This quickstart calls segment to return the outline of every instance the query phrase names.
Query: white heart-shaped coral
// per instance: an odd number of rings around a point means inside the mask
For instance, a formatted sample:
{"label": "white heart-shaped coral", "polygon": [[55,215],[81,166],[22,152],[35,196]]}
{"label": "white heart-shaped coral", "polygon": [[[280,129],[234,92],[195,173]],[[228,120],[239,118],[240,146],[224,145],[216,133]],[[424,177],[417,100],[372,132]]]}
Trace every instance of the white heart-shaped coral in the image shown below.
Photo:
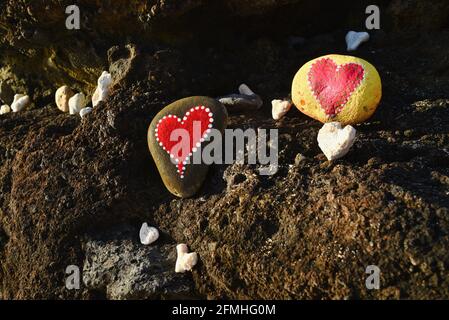
{"label": "white heart-shaped coral", "polygon": [[356,134],[356,130],[352,126],[348,125],[342,129],[341,123],[337,122],[331,122],[325,124],[319,131],[317,139],[320,148],[323,152],[328,160],[335,160],[340,158],[347,154],[352,146],[354,142]]}
{"label": "white heart-shaped coral", "polygon": [[368,41],[370,37],[368,33],[366,32],[359,32],[349,31],[347,34],[345,39],[347,44],[347,51],[354,51],[364,42]]}
{"label": "white heart-shaped coral", "polygon": [[154,227],[148,226],[148,224],[147,223],[143,223],[140,230],[139,234],[141,243],[145,245],[148,245],[155,242],[159,237],[159,233],[157,229]]}

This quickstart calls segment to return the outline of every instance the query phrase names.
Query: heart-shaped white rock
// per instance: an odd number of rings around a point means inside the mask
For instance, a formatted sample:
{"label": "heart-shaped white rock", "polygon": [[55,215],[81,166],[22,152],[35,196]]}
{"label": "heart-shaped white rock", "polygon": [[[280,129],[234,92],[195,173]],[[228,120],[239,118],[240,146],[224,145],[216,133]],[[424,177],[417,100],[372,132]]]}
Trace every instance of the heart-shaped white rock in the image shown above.
{"label": "heart-shaped white rock", "polygon": [[159,237],[159,233],[157,229],[153,227],[149,227],[147,223],[143,223],[140,230],[139,234],[141,243],[145,245],[148,245],[155,242]]}
{"label": "heart-shaped white rock", "polygon": [[341,127],[341,123],[337,122],[331,122],[325,124],[319,131],[317,139],[320,148],[323,152],[328,160],[335,160],[340,158],[347,154],[353,144],[355,139],[356,131],[352,126],[348,125],[342,129]]}
{"label": "heart-shaped white rock", "polygon": [[272,116],[274,120],[278,120],[282,118],[290,109],[292,105],[292,103],[290,101],[286,100],[272,100]]}
{"label": "heart-shaped white rock", "polygon": [[177,252],[177,259],[175,268],[175,272],[178,273],[183,273],[187,271],[191,271],[193,267],[197,264],[198,260],[198,255],[196,252],[188,253],[188,248],[186,244],[180,244],[176,246]]}
{"label": "heart-shaped white rock", "polygon": [[364,42],[368,41],[370,37],[368,33],[366,32],[359,32],[349,31],[346,36],[347,50],[348,51],[354,51]]}

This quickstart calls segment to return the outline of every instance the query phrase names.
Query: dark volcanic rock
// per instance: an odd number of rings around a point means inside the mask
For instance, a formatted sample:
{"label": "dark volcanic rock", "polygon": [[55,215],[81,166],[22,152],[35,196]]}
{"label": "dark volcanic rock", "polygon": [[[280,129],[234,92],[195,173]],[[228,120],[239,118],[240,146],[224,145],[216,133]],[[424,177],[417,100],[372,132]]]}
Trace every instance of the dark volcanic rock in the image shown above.
{"label": "dark volcanic rock", "polygon": [[149,246],[145,246],[137,242],[137,231],[122,226],[122,231],[86,240],[83,250],[85,251],[85,259],[83,269],[83,281],[87,291],[92,295],[103,293],[103,298],[114,299],[177,299],[190,298],[194,296],[192,279],[186,274],[175,274],[176,250],[176,244],[156,244]]}

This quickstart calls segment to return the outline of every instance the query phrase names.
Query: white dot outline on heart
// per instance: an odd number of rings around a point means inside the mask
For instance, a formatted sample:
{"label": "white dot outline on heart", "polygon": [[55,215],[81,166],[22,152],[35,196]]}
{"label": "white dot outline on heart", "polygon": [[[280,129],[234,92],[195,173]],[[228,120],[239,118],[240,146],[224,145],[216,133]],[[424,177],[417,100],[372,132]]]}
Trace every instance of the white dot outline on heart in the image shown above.
{"label": "white dot outline on heart", "polygon": [[[181,172],[177,168],[177,172],[182,180],[184,177],[184,172],[186,168],[186,165],[189,160],[201,145],[202,142],[204,142],[211,130],[210,130],[213,126],[212,124],[214,120],[213,118],[213,114],[210,109],[203,106],[197,106],[192,108],[186,112],[182,120],[178,117],[174,115],[170,114],[163,117],[159,120],[157,125],[155,129],[155,136],[157,141],[164,151],[166,151],[172,159],[176,157],[172,153],[164,147],[163,143],[159,140],[158,133],[159,126],[165,118],[174,118],[183,125],[185,120],[186,121],[189,115],[197,110],[204,110],[208,113],[209,121],[208,128],[200,139],[200,142],[197,143],[195,147],[193,147],[191,151],[187,157],[186,157],[182,163],[182,167]],[[179,163],[179,159],[177,157],[175,160],[176,163],[175,166]]]}

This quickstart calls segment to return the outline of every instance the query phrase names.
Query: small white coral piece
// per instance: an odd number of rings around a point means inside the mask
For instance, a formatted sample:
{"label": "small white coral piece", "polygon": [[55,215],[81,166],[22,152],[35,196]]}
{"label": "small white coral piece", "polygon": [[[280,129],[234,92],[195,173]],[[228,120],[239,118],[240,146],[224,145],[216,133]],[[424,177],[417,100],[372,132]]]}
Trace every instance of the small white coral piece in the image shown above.
{"label": "small white coral piece", "polygon": [[198,255],[196,252],[188,253],[188,248],[186,244],[178,244],[176,248],[177,250],[177,259],[175,268],[175,272],[178,273],[183,273],[187,271],[191,271],[193,267],[197,264],[198,260]]}
{"label": "small white coral piece", "polygon": [[56,93],[55,94],[55,102],[59,110],[63,112],[68,112],[69,110],[69,103],[68,105],[69,100],[74,94],[74,92],[69,87],[65,85],[57,89]]}
{"label": "small white coral piece", "polygon": [[356,134],[356,130],[352,126],[348,125],[342,129],[341,123],[337,122],[331,122],[325,124],[319,131],[317,139],[320,148],[323,152],[328,160],[335,160],[340,158],[344,156],[348,153],[354,142]]}
{"label": "small white coral piece", "polygon": [[239,111],[252,110],[259,109],[263,104],[263,100],[256,94],[245,84],[241,84],[238,89],[240,94],[232,94],[225,96],[217,98],[218,101],[227,107],[229,111]]}
{"label": "small white coral piece", "polygon": [[28,95],[20,94],[15,94],[13,103],[11,104],[11,108],[13,112],[18,112],[24,109],[25,108],[30,104],[30,100]]}
{"label": "small white coral piece", "polygon": [[272,116],[274,120],[278,120],[282,118],[290,109],[292,105],[291,101],[287,100],[282,100],[274,99],[276,100],[272,100]]}
{"label": "small white coral piece", "polygon": [[106,71],[103,71],[101,75],[98,79],[97,87],[92,97],[92,103],[93,107],[97,106],[100,101],[103,101],[107,99],[109,95],[110,87],[112,80],[111,74]]}
{"label": "small white coral piece", "polygon": [[69,105],[69,111],[71,115],[78,114],[84,107],[86,103],[86,99],[83,93],[77,93],[70,98],[68,103]]}
{"label": "small white coral piece", "polygon": [[364,42],[368,41],[370,37],[368,33],[366,32],[359,32],[349,31],[347,34],[345,39],[347,44],[347,51],[354,51]]}
{"label": "small white coral piece", "polygon": [[89,113],[92,112],[93,108],[89,107],[84,107],[86,108],[81,109],[79,113],[81,117],[82,118]]}
{"label": "small white coral piece", "polygon": [[243,83],[243,84],[240,85],[238,89],[240,94],[247,95],[252,96],[250,95],[255,95],[255,94],[247,85]]}
{"label": "small white coral piece", "polygon": [[2,105],[0,108],[0,115],[1,115],[11,112],[11,108],[7,105]]}
{"label": "small white coral piece", "polygon": [[139,234],[141,243],[145,245],[148,245],[155,242],[159,237],[159,231],[154,227],[148,226],[148,224],[147,223],[143,223],[140,230]]}

